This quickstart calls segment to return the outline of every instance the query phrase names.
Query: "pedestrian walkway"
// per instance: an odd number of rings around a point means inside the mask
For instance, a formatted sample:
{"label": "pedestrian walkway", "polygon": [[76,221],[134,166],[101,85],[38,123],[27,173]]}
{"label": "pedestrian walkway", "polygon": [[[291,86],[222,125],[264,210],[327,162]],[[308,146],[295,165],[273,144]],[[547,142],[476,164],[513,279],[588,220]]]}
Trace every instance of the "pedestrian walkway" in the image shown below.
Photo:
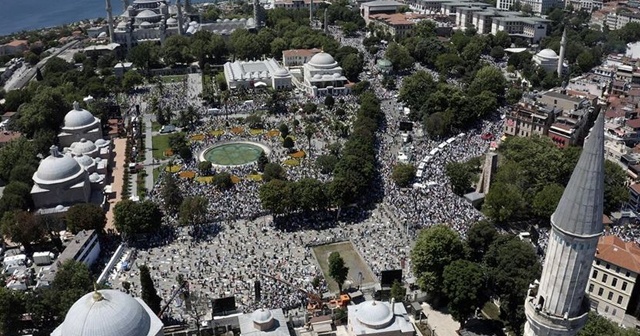
{"label": "pedestrian walkway", "polygon": [[111,176],[111,183],[112,191],[111,197],[107,198],[108,208],[106,213],[107,223],[105,229],[107,230],[111,229],[116,231],[114,224],[113,209],[116,203],[118,203],[122,198],[122,191],[126,159],[125,155],[126,139],[122,138],[113,139],[113,153],[114,157]]}

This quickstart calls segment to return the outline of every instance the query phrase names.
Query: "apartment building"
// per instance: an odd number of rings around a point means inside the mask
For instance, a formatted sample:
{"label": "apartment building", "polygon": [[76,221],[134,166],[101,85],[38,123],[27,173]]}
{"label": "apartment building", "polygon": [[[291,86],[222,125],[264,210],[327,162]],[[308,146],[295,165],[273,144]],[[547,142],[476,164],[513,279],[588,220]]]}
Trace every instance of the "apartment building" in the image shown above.
{"label": "apartment building", "polygon": [[513,105],[507,113],[505,118],[504,131],[505,135],[524,137],[528,137],[534,135],[547,136],[552,123],[555,121],[556,116],[560,115],[561,110],[553,108],[550,109],[542,106],[538,106],[525,103]]}
{"label": "apartment building", "polygon": [[282,56],[283,66],[288,67],[301,66],[306,63],[315,55],[323,51],[320,49],[315,48],[311,49],[295,49],[285,50],[282,52]]}
{"label": "apartment building", "polygon": [[640,272],[640,247],[633,242],[625,242],[617,236],[602,236],[599,241],[594,261],[592,265],[591,276],[587,286],[587,294],[591,301],[591,306],[601,315],[619,324],[623,324],[626,313],[634,313],[638,305],[638,292],[636,288],[637,277]]}

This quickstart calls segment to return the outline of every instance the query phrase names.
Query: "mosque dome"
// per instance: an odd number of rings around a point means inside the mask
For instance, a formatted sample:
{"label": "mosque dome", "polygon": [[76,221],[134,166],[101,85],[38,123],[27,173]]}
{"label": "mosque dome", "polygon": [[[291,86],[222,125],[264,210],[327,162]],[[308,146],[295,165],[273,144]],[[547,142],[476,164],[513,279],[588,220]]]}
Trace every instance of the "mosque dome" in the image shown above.
{"label": "mosque dome", "polygon": [[172,17],[168,18],[170,19],[167,19],[166,23],[170,25],[176,24],[178,23],[176,19]]}
{"label": "mosque dome", "polygon": [[69,310],[61,327],[61,335],[85,336],[121,336],[125,335],[136,336],[144,336],[148,335],[151,328],[151,323],[149,315],[141,304],[129,295],[116,290],[101,290],[92,293],[88,293],[78,300],[73,305]]}
{"label": "mosque dome", "polygon": [[107,37],[107,33],[105,32],[101,32],[98,36],[98,38],[105,38]]}
{"label": "mosque dome", "polygon": [[558,56],[554,50],[548,48],[540,51],[537,55],[537,56],[548,59],[557,59],[558,57]]}
{"label": "mosque dome", "polygon": [[383,302],[379,302],[375,301],[366,301],[358,305],[356,313],[356,318],[363,324],[374,329],[383,328],[389,325],[393,320],[394,315],[389,306],[389,305]]}
{"label": "mosque dome", "polygon": [[97,148],[95,144],[91,141],[83,138],[78,142],[76,142],[71,145],[72,149],[72,153],[78,155],[83,154],[90,153],[96,150]]}
{"label": "mosque dome", "polygon": [[313,78],[316,79],[321,79],[322,77],[322,75],[318,74],[313,75]]}
{"label": "mosque dome", "polygon": [[136,19],[144,19],[155,18],[160,15],[151,10],[147,9],[140,12],[136,15]]}
{"label": "mosque dome", "polygon": [[87,126],[93,124],[95,121],[95,117],[88,111],[84,109],[80,108],[78,103],[74,101],[74,108],[64,116],[64,127],[70,128],[74,128]]}
{"label": "mosque dome", "polygon": [[51,155],[41,161],[35,175],[36,181],[37,183],[44,182],[55,182],[73,177],[77,174],[82,171],[82,169],[78,162],[69,155],[64,155],[59,152],[57,146],[52,146],[50,150],[51,151]]}
{"label": "mosque dome", "polygon": [[127,23],[123,21],[122,21],[117,24],[116,29],[126,29],[127,27]]}
{"label": "mosque dome", "polygon": [[274,73],[275,76],[280,77],[285,77],[289,75],[288,71],[285,69],[281,69],[283,68],[276,70]]}
{"label": "mosque dome", "polygon": [[308,63],[313,66],[315,67],[322,68],[329,68],[334,67],[338,64],[330,54],[323,52],[321,52],[316,54],[312,57]]}
{"label": "mosque dome", "polygon": [[102,179],[101,175],[95,172],[89,175],[89,179],[91,183],[96,183],[101,181]]}
{"label": "mosque dome", "polygon": [[152,24],[148,22],[144,21],[146,22],[142,22],[140,25],[141,28],[148,28],[152,27]]}
{"label": "mosque dome", "polygon": [[101,148],[107,146],[109,143],[110,142],[104,139],[100,138],[101,139],[97,139],[94,144],[95,144],[96,147]]}
{"label": "mosque dome", "polygon": [[335,78],[340,78],[342,75],[339,73],[334,73],[333,76]]}
{"label": "mosque dome", "polygon": [[268,330],[272,327],[274,323],[274,319],[272,314],[269,309],[262,308],[253,312],[251,317],[257,329],[264,331],[264,330]]}
{"label": "mosque dome", "polygon": [[81,166],[86,167],[91,166],[94,162],[92,158],[86,155],[81,154],[74,157],[74,158]]}

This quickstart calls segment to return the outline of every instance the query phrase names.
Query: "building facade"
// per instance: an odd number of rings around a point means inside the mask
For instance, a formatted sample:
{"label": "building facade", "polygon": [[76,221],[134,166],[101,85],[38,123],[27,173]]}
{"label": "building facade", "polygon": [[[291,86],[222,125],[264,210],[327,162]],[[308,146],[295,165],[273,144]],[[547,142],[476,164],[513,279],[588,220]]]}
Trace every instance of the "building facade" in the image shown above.
{"label": "building facade", "polygon": [[574,336],[586,323],[590,306],[585,292],[590,276],[591,268],[603,228],[602,220],[604,187],[604,115],[600,113],[586,141],[580,157],[555,211],[551,217],[551,230],[540,282],[530,286],[525,301],[525,314],[527,319],[524,335],[529,336]]}

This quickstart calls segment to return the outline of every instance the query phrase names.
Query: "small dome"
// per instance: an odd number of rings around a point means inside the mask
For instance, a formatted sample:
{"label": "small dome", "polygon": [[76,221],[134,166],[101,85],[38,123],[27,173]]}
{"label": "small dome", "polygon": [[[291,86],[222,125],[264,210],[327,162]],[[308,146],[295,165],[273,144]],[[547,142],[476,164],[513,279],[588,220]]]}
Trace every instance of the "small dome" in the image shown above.
{"label": "small dome", "polygon": [[101,32],[98,36],[98,38],[103,38],[107,37],[107,33],[105,32]]}
{"label": "small dome", "polygon": [[116,28],[119,29],[126,29],[127,27],[127,23],[123,21],[119,22]]}
{"label": "small dome", "polygon": [[366,301],[360,304],[359,303],[356,313],[356,318],[363,324],[370,327],[375,329],[382,328],[386,327],[393,319],[393,314],[390,308],[387,303],[383,302],[370,301]]}
{"label": "small dome", "polygon": [[245,22],[248,20],[245,18],[240,18],[239,22],[240,21],[241,22]]}
{"label": "small dome", "polygon": [[151,328],[151,320],[149,315],[141,304],[129,295],[116,290],[102,290],[91,293],[88,293],[74,303],[67,313],[64,321],[61,326],[61,335],[65,335],[120,336],[129,335],[133,336],[148,335]]}
{"label": "small dome", "polygon": [[82,154],[75,156],[74,158],[81,166],[86,167],[91,166],[93,163],[94,165],[94,160],[90,157],[86,155]]}
{"label": "small dome", "polygon": [[321,79],[322,77],[322,75],[318,74],[316,74],[312,77],[315,79]]}
{"label": "small dome", "polygon": [[335,78],[339,78],[343,76],[339,73],[334,73],[333,76]]}
{"label": "small dome", "polygon": [[238,20],[239,19],[236,18],[232,19],[232,22],[238,22]]}
{"label": "small dome", "polygon": [[199,24],[195,21],[192,21],[188,24],[191,26],[196,26]]}
{"label": "small dome", "polygon": [[95,172],[91,174],[90,173],[89,178],[90,182],[93,183],[99,182],[103,179],[102,178],[98,173]]}
{"label": "small dome", "polygon": [[277,70],[274,73],[274,75],[280,77],[284,77],[289,75],[288,71],[285,69],[282,68]]}
{"label": "small dome", "polygon": [[558,56],[554,50],[547,48],[548,49],[544,49],[537,54],[537,56],[549,59],[553,59],[558,58]]}
{"label": "small dome", "polygon": [[140,12],[136,15],[136,19],[145,19],[154,18],[160,15],[151,10],[147,9]]}
{"label": "small dome", "polygon": [[90,153],[96,150],[97,148],[93,142],[89,140],[83,138],[78,142],[76,142],[71,145],[72,151],[73,154],[77,155]]}
{"label": "small dome", "polygon": [[54,208],[58,211],[62,211],[64,208],[64,206],[62,205],[58,205]]}
{"label": "small dome", "polygon": [[176,24],[178,23],[176,19],[172,17],[169,17],[171,18],[167,19],[166,23],[169,24]]}
{"label": "small dome", "polygon": [[95,117],[88,111],[80,108],[78,103],[74,101],[74,108],[64,116],[64,127],[71,128],[82,127],[90,125],[95,122]]}
{"label": "small dome", "polygon": [[222,19],[217,19],[216,22],[222,22]]}
{"label": "small dome", "polygon": [[270,310],[263,308],[257,310],[252,313],[252,320],[257,323],[265,323],[270,321],[274,318],[273,317],[271,313]]}
{"label": "small dome", "polygon": [[335,67],[338,64],[330,54],[323,52],[321,52],[316,54],[312,57],[308,63],[313,66],[321,68]]}
{"label": "small dome", "polygon": [[144,21],[146,22],[142,22],[140,25],[140,27],[145,28],[149,28],[153,25],[151,23]]}
{"label": "small dome", "polygon": [[41,161],[34,177],[35,182],[39,183],[54,182],[65,180],[78,174],[82,169],[78,162],[69,155],[64,155],[59,152],[56,146],[51,146],[51,155]]}
{"label": "small dome", "polygon": [[228,19],[224,19],[223,22],[230,22],[230,20]]}
{"label": "small dome", "polygon": [[104,147],[110,143],[106,140],[101,138],[99,139],[97,139],[94,144],[95,144],[95,146],[100,148]]}

